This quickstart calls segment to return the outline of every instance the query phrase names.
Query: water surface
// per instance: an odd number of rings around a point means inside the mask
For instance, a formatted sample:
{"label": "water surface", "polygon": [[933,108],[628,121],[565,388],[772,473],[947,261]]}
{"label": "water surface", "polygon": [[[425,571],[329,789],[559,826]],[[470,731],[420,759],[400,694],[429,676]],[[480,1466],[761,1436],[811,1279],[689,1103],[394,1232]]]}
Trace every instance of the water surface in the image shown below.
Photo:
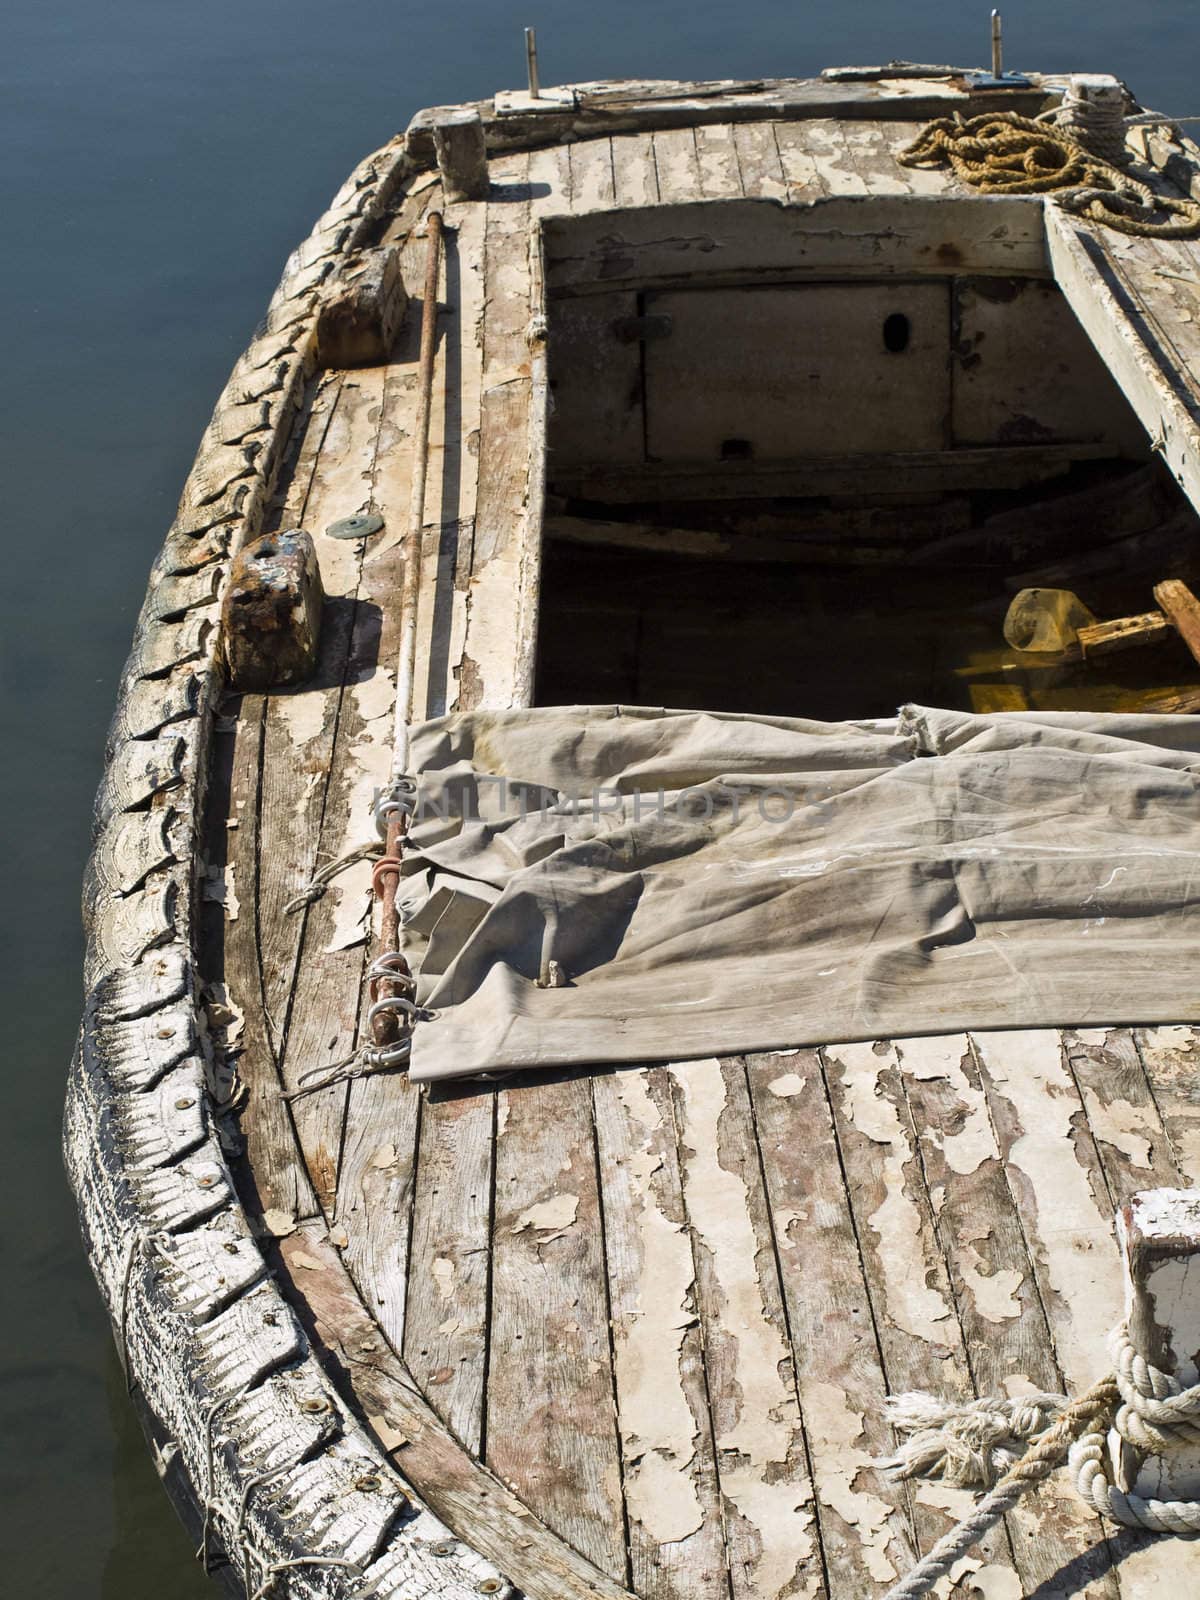
{"label": "water surface", "polygon": [[[544,83],[616,76],[710,77],[809,74],[828,64],[894,59],[980,63],[986,50],[988,8],[868,2],[827,6],[747,0],[735,7],[623,0],[437,5],[301,0],[106,0],[21,0],[7,10],[0,61],[0,214],[3,218],[4,416],[0,437],[4,579],[0,589],[0,784],[6,869],[0,976],[6,1094],[1,1115],[5,1313],[0,1331],[0,1506],[6,1519],[4,1591],[45,1600],[159,1600],[211,1594],[162,1495],[121,1385],[106,1320],[82,1259],[58,1151],[63,1081],[80,1007],[78,891],[105,727],[147,574],[213,402],[268,299],[284,260],[354,164],[427,105],[479,97],[522,80],[521,25],[537,24]],[[1200,112],[1194,69],[1200,18],[1182,3],[1054,0],[1005,7],[1010,66],[1120,73],[1145,102],[1180,115]]]}

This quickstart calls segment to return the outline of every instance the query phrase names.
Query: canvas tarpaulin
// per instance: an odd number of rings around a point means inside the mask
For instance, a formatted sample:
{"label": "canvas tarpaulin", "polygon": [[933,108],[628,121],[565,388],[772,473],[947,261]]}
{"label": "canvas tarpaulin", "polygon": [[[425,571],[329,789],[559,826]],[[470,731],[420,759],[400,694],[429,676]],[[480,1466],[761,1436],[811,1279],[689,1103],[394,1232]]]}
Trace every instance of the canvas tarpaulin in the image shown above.
{"label": "canvas tarpaulin", "polygon": [[864,724],[604,706],[469,712],[423,723],[411,737],[419,800],[405,847],[405,947],[419,975],[418,1000],[433,1015],[416,1025],[411,1075],[419,1081],[540,1066],[662,1060],[879,1037],[1001,1027],[1200,1021],[1200,717],[1012,713],[988,716],[906,706],[894,723]]}

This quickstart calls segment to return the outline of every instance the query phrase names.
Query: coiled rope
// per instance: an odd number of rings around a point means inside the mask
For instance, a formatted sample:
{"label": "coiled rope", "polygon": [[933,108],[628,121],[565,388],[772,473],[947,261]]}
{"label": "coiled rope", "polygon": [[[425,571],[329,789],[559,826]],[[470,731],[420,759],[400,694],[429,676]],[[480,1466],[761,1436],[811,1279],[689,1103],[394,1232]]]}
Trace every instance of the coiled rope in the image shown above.
{"label": "coiled rope", "polygon": [[1072,131],[1011,112],[996,112],[965,119],[958,115],[929,122],[911,144],[896,154],[900,165],[912,167],[949,166],[960,180],[985,194],[1052,194],[1064,210],[1124,233],[1144,237],[1189,238],[1200,236],[1200,202],[1158,194],[1149,184],[1084,146]]}
{"label": "coiled rope", "polygon": [[895,1479],[940,1475],[953,1484],[987,1483],[1001,1464],[1012,1459],[1014,1442],[1032,1438],[1031,1446],[1013,1462],[975,1508],[884,1596],[884,1600],[920,1600],[1026,1494],[1066,1462],[1073,1473],[1076,1489],[1089,1506],[1112,1522],[1157,1533],[1200,1534],[1200,1501],[1147,1499],[1120,1491],[1108,1478],[1103,1464],[1106,1436],[1111,1429],[1142,1455],[1165,1456],[1200,1443],[1200,1383],[1184,1390],[1175,1377],[1152,1366],[1131,1346],[1124,1322],[1109,1335],[1115,1370],[1074,1401],[1042,1393],[1014,1400],[989,1399],[962,1404],[942,1402],[926,1394],[899,1395],[888,1402],[887,1416],[899,1430],[910,1434],[892,1459],[880,1463]]}

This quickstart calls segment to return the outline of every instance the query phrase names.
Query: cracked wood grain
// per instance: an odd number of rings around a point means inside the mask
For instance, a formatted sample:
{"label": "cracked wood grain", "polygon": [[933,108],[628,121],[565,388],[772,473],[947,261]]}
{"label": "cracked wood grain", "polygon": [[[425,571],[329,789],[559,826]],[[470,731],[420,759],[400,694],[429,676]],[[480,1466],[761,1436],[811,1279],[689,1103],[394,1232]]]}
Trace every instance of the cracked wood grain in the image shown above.
{"label": "cracked wood grain", "polygon": [[831,1598],[867,1592],[894,1580],[915,1562],[915,1547],[904,1489],[888,1483],[872,1463],[892,1450],[893,1436],[881,1417],[886,1392],[876,1331],[819,1058],[815,1050],[749,1056],[747,1068],[757,1136],[780,1265],[800,1407],[812,1463],[818,1525]]}
{"label": "cracked wood grain", "polygon": [[429,1091],[422,1102],[419,1156],[413,1201],[412,1268],[404,1344],[406,1362],[434,1409],[473,1453],[481,1449],[484,1415],[492,1218],[493,1139],[497,1096],[488,1088],[457,1084],[448,1090]]}
{"label": "cracked wood grain", "polygon": [[695,1240],[697,1300],[704,1343],[719,1487],[724,1508],[727,1554],[733,1596],[764,1600],[825,1594],[813,1501],[769,1213],[759,1165],[743,1063],[712,1060],[670,1066],[683,1168],[683,1197]]}
{"label": "cracked wood grain", "polygon": [[[1017,1208],[1007,1179],[969,1037],[962,1034],[895,1041],[938,1238],[946,1261],[973,1387],[979,1395],[1015,1396],[1027,1391],[1062,1392],[1064,1387]],[[1118,1588],[1102,1523],[1079,1500],[1065,1474],[1044,1484],[1035,1502],[1019,1504],[1009,1520],[1014,1563],[1024,1593],[1033,1593],[1069,1567],[1093,1597],[1115,1600]]]}
{"label": "cracked wood grain", "polygon": [[[946,1265],[940,1247],[894,1044],[882,1042],[829,1046],[821,1052],[831,1104],[889,1392],[920,1390],[948,1398],[969,1398],[974,1392]],[[917,1536],[923,1552],[971,1507],[972,1493],[922,1481],[912,1486],[912,1505]],[[1012,1571],[1012,1555],[1006,1529],[993,1529],[971,1557],[983,1567]]]}
{"label": "cracked wood grain", "polygon": [[1169,1142],[1172,1157],[1187,1185],[1200,1185],[1200,1097],[1197,1093],[1197,1082],[1200,1077],[1200,1030],[1185,1025],[1134,1029],[1134,1039]]}
{"label": "cracked wood grain", "polygon": [[592,1106],[588,1074],[581,1072],[547,1081],[532,1078],[498,1091],[486,1443],[487,1464],[557,1533],[617,1582],[626,1581],[627,1559]]}
{"label": "cracked wood grain", "polygon": [[593,1082],[614,1347],[614,1365],[634,1587],[645,1600],[713,1600],[727,1593],[725,1553],[695,1287],[696,1268],[683,1198],[670,1079],[661,1068],[602,1073]]}
{"label": "cracked wood grain", "polygon": [[[990,1110],[1010,1185],[1018,1201],[1031,1260],[1059,1366],[1069,1393],[1080,1393],[1111,1368],[1106,1336],[1123,1314],[1122,1276],[1111,1203],[1100,1160],[1075,1079],[1068,1066],[1064,1041],[1059,1030],[1039,1029],[975,1034],[974,1038]],[[1157,1586],[1169,1583],[1173,1559],[1166,1546],[1117,1531],[1109,1539],[1122,1600],[1144,1600]]]}

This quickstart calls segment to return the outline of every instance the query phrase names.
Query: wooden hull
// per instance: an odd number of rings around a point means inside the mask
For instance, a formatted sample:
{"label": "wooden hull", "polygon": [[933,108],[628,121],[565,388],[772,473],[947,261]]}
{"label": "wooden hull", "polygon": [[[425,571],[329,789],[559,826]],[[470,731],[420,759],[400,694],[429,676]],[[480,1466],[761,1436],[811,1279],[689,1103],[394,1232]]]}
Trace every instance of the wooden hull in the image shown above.
{"label": "wooden hull", "polygon": [[[1177,1028],[904,1040],[629,1071],[576,1072],[423,1097],[401,1074],[361,1079],[288,1103],[307,1071],[348,1054],[361,1030],[366,864],[298,914],[284,908],[321,862],[360,842],[389,761],[402,528],[410,483],[417,321],[408,317],[387,360],[352,370],[318,369],[315,325],[327,286],[358,248],[386,241],[416,293],[425,213],[442,202],[427,117],[360,166],[298,252],[217,408],[158,562],[121,688],[88,883],[88,1001],[68,1093],[65,1150],[89,1251],[165,1482],[233,1589],[307,1596],[527,1594],[537,1600],[702,1600],[880,1593],[970,1502],[961,1492],[889,1485],[872,1465],[892,1444],[880,1410],[887,1393],[915,1387],[956,1394],[1085,1388],[1105,1368],[1104,1333],[1121,1312],[1111,1209],[1136,1188],[1200,1182],[1195,1032]],[[490,117],[492,203],[453,205],[434,421],[417,703],[424,713],[528,703],[533,693],[547,455],[546,281],[568,299],[598,264],[614,296],[686,228],[732,273],[769,256],[791,201],[816,208],[807,272],[929,277],[928,230],[945,185],[882,160],[910,122],[969,101],[950,80],[931,85],[771,85],[689,95],[636,89]],[[231,554],[259,533],[302,524],[314,534],[329,602],[319,672],[306,689],[223,704],[215,624]],[[1186,1547],[1108,1532],[1063,1488],[1017,1514],[971,1558],[976,1584],[987,1595],[1182,1593]],[[1089,234],[1029,201],[958,198],[954,228],[964,272],[1059,277],[1086,325]],[[1173,397],[1128,344],[1110,356],[1143,420]],[[1183,408],[1163,444],[1172,472],[1190,496],[1197,452]],[[386,525],[373,546],[329,538],[328,525],[369,507]],[[611,458],[573,486],[582,500],[630,470]],[[1132,261],[1141,292],[1179,292]],[[569,218],[571,249],[540,252]]]}

